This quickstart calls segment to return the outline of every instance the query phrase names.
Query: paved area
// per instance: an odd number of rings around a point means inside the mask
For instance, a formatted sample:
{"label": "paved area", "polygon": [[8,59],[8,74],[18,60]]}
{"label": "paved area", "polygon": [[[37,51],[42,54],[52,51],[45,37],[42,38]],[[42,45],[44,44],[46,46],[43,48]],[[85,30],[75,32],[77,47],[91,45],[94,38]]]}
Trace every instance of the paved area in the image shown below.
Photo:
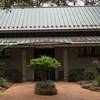
{"label": "paved area", "polygon": [[55,84],[57,85],[56,86],[58,90],[58,95],[50,96],[45,96],[35,95],[34,92],[34,84],[32,83],[28,83],[16,84],[14,85],[10,88],[4,92],[2,93],[0,93],[0,100],[100,100],[100,94],[99,92],[95,92],[81,88],[78,84],[73,83],[59,82]]}

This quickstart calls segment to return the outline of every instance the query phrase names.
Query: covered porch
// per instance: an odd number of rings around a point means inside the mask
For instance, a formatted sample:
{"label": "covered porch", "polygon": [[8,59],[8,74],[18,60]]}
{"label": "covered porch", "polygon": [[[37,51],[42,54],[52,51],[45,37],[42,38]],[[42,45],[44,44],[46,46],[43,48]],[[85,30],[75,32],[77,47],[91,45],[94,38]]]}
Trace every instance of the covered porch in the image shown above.
{"label": "covered porch", "polygon": [[[53,74],[55,80],[58,81],[67,81],[68,71],[73,68],[83,68],[94,67],[92,63],[93,60],[100,60],[100,53],[99,55],[100,47],[100,37],[43,37],[45,38],[38,37],[40,38],[15,38],[17,39],[11,38],[5,38],[1,39],[0,43],[1,47],[3,43],[3,47],[5,47],[5,52],[9,55],[1,56],[0,58],[5,61],[7,70],[12,70],[10,69],[17,70],[22,74],[22,80],[25,81],[35,80],[36,77],[34,72],[28,69],[27,65],[28,65],[31,58],[35,58],[36,54],[35,56],[37,50],[46,50],[45,52],[45,54],[48,50],[53,52],[52,55],[54,57],[61,62],[62,65],[60,69],[59,69],[54,73]],[[50,52],[46,54],[50,56]],[[43,54],[44,56],[44,53]]]}

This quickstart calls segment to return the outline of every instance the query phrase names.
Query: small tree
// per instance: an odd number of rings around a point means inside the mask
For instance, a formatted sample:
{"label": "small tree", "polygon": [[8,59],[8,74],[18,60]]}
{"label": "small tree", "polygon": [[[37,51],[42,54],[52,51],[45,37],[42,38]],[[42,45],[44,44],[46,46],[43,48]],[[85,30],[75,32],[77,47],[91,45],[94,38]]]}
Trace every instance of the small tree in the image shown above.
{"label": "small tree", "polygon": [[61,66],[60,62],[59,62],[54,58],[46,56],[42,56],[39,58],[31,59],[29,66],[31,68],[35,71],[40,71],[41,73],[41,80],[45,80],[46,82],[47,78],[46,72],[49,70],[55,69],[55,70],[59,68]]}

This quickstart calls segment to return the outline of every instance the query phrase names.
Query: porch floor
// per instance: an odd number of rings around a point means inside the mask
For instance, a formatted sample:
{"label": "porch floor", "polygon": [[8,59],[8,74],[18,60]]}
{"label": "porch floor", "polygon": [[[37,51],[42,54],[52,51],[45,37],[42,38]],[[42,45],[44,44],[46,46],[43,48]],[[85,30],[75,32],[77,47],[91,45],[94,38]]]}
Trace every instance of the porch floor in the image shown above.
{"label": "porch floor", "polygon": [[58,95],[50,96],[43,96],[35,95],[34,93],[33,86],[34,88],[34,83],[27,83],[15,84],[10,88],[4,92],[2,93],[0,93],[0,100],[100,100],[100,94],[99,92],[95,92],[81,88],[78,84],[74,83],[61,82],[57,82],[56,85],[56,86],[58,90]]}

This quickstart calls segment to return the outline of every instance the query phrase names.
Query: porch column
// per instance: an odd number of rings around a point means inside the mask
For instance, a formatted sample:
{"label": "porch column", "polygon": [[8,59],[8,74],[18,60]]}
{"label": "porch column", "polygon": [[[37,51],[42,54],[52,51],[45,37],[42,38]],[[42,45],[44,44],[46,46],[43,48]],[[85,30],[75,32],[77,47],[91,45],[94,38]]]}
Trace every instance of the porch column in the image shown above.
{"label": "porch column", "polygon": [[[55,48],[55,57],[58,61],[59,58],[58,57],[58,48]],[[58,70],[59,69],[55,70],[55,81],[58,81]]]}
{"label": "porch column", "polygon": [[22,52],[22,77],[23,79],[21,80],[26,81],[26,51],[24,49]]}
{"label": "porch column", "polygon": [[67,48],[64,48],[64,53],[63,54],[64,60],[63,58],[64,63],[63,61],[64,71],[64,81],[65,81],[69,80],[67,79],[68,75],[68,53]]}

